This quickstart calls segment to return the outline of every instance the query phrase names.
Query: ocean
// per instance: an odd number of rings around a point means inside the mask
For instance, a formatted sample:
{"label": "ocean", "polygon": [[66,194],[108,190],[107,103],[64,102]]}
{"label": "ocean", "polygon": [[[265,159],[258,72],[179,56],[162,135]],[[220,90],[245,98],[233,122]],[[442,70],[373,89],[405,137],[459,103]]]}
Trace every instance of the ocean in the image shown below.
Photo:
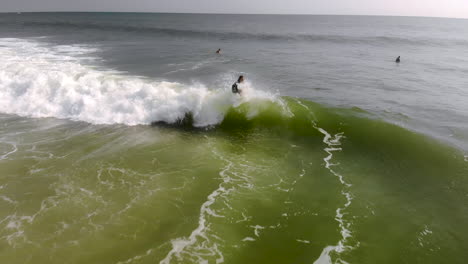
{"label": "ocean", "polygon": [[[0,20],[0,263],[73,263],[99,264],[242,263],[319,264],[340,263],[467,263],[468,250],[468,19],[356,16],[162,14],[154,13],[3,13]],[[230,86],[243,74],[242,95],[232,94]]]}

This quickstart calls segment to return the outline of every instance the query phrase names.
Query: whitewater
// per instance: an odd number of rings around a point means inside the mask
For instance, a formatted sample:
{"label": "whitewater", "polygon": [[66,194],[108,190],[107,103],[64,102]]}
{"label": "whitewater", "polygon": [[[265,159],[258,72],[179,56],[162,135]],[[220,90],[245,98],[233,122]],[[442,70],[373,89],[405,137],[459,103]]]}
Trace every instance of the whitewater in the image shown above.
{"label": "whitewater", "polygon": [[[97,48],[65,45],[52,47],[48,47],[32,40],[14,39],[0,39],[0,55],[4,61],[0,67],[0,112],[32,117],[48,117],[65,118],[97,124],[124,124],[128,125],[149,124],[156,122],[176,123],[181,121],[189,115],[193,118],[193,126],[204,127],[219,124],[230,107],[253,101],[275,101],[280,102],[277,95],[253,89],[248,81],[244,86],[242,97],[231,93],[230,86],[210,89],[201,84],[188,86],[176,82],[156,81],[141,77],[127,76],[120,72],[100,70],[81,62],[96,59],[90,56]],[[252,116],[256,110],[252,109]]]}

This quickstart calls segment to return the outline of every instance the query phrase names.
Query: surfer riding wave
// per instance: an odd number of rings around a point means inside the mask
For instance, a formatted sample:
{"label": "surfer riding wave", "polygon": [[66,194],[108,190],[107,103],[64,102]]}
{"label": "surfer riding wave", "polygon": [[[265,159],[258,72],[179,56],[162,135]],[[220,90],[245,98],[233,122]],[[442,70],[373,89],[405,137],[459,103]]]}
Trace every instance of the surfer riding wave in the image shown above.
{"label": "surfer riding wave", "polygon": [[242,91],[242,89],[240,89],[238,85],[242,83],[244,80],[244,79],[243,75],[240,75],[238,79],[232,86],[232,91],[235,95],[236,92],[237,94],[241,95]]}

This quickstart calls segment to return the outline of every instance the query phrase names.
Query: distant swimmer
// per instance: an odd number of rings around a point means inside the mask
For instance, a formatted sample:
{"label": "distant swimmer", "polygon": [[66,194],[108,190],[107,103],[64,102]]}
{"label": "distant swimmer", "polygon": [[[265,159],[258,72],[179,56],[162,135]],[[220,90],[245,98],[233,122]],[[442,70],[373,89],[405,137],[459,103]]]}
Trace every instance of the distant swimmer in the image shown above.
{"label": "distant swimmer", "polygon": [[395,62],[398,63],[400,63],[400,56],[398,56]]}
{"label": "distant swimmer", "polygon": [[222,49],[218,49],[216,52],[216,54],[220,54],[221,50]]}
{"label": "distant swimmer", "polygon": [[232,92],[235,93],[233,94],[238,93],[240,96],[242,91],[243,90],[239,89],[238,84],[240,84],[244,81],[244,77],[242,75],[238,78],[237,82],[235,82],[232,86]]}

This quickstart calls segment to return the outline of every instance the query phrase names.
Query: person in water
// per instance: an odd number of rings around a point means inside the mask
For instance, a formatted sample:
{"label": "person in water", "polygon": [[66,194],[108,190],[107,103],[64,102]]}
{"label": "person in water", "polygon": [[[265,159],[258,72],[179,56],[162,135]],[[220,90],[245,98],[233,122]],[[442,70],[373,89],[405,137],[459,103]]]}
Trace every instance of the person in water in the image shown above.
{"label": "person in water", "polygon": [[220,54],[221,50],[222,49],[218,49],[216,52],[216,54]]}
{"label": "person in water", "polygon": [[232,86],[232,92],[235,93],[233,94],[238,93],[240,96],[242,91],[243,90],[239,89],[238,85],[242,83],[244,80],[244,78],[242,74],[238,79],[237,82],[235,82]]}
{"label": "person in water", "polygon": [[398,56],[395,62],[398,63],[400,63],[400,56]]}

